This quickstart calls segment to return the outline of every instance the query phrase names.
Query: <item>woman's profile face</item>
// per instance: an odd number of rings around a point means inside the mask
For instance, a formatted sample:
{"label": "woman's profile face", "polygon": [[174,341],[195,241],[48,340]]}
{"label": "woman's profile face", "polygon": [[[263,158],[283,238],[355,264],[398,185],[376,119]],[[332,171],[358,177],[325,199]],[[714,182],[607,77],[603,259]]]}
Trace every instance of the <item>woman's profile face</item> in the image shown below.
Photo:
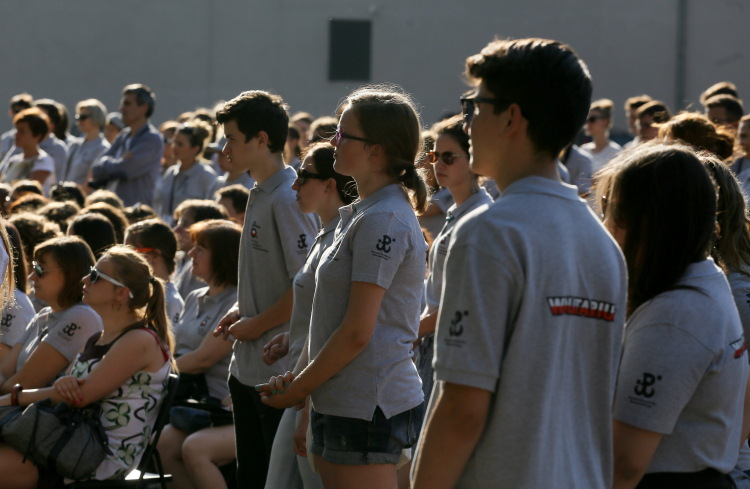
{"label": "woman's profile face", "polygon": [[[305,213],[311,213],[316,212],[326,196],[326,188],[328,184],[328,180],[323,180],[316,178],[311,178],[310,175],[317,175],[318,173],[314,165],[314,161],[312,155],[308,155],[303,161],[299,171],[303,174],[304,184],[300,184],[300,178],[296,179],[292,187],[296,192],[296,198],[301,210]],[[308,178],[304,178],[305,174]]]}
{"label": "woman's profile face", "polygon": [[345,136],[351,136],[364,139],[365,137],[357,119],[349,106],[342,114],[339,124],[339,133],[344,135],[340,139],[336,136],[331,140],[335,147],[334,156],[335,159],[334,168],[336,172],[342,175],[355,177],[358,175],[365,175],[373,170],[370,161],[370,155],[367,143],[354,139],[350,139]]}
{"label": "woman's profile face", "polygon": [[36,267],[32,264],[32,271],[29,277],[30,281],[34,284],[34,293],[36,297],[49,304],[58,301],[59,294],[63,291],[65,284],[65,279],[64,272],[55,259],[47,254],[40,257],[36,262]]}

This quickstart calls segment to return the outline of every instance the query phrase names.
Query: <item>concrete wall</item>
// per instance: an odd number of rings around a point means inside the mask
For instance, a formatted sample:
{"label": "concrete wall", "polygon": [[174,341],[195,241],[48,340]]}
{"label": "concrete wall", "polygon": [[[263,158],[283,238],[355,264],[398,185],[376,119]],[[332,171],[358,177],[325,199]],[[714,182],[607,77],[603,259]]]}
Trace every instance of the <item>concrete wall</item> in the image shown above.
{"label": "concrete wall", "polygon": [[[327,82],[329,19],[371,19],[373,23],[372,82],[392,82],[404,86],[422,104],[425,122],[431,123],[445,110],[459,110],[458,96],[467,89],[461,77],[465,58],[479,51],[492,38],[537,36],[562,40],[572,45],[587,63],[595,82],[595,98],[607,97],[616,101],[616,127],[624,127],[622,104],[629,95],[648,93],[675,108],[677,0],[430,0],[310,0],[306,1],[184,0],[21,0],[0,2],[0,103],[5,103],[12,95],[26,90],[34,96],[55,98],[72,109],[77,101],[91,97],[101,99],[110,110],[116,110],[122,86],[137,81],[151,86],[158,96],[154,122],[161,122],[182,112],[231,98],[246,89],[267,89],[281,94],[294,111],[305,110],[317,115],[332,114],[340,100],[359,83]],[[750,73],[745,51],[750,44],[750,3],[746,0],[688,0],[685,91],[688,101],[697,104],[700,92],[713,83],[727,79],[736,83],[741,95],[750,94]],[[0,130],[11,124],[0,119]]]}

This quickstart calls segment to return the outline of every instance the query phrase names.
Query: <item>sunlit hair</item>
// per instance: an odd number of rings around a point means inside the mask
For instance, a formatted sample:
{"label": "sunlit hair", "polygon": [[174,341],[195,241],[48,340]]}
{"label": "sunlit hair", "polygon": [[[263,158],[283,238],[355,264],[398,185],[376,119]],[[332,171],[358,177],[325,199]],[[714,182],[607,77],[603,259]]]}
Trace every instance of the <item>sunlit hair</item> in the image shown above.
{"label": "sunlit hair", "polygon": [[708,151],[724,160],[732,156],[734,149],[734,135],[725,128],[715,126],[704,114],[683,112],[675,116],[659,128],[659,139],[676,140],[700,150]]}

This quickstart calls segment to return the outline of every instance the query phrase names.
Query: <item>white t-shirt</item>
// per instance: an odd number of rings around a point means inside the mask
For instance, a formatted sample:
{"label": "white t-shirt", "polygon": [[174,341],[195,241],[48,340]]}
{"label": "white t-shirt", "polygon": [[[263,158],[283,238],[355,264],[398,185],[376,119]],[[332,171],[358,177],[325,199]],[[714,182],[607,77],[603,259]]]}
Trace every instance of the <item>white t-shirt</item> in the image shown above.
{"label": "white t-shirt", "polygon": [[34,172],[39,171],[46,171],[50,172],[48,176],[42,185],[44,194],[48,195],[50,187],[55,180],[55,167],[53,159],[44,151],[40,150],[37,155],[29,158],[24,158],[23,153],[19,153],[11,156],[6,159],[3,170],[4,174],[3,178],[3,182],[9,183],[24,179],[29,179]]}
{"label": "white t-shirt", "polygon": [[620,145],[610,140],[605,148],[599,152],[595,152],[595,143],[592,141],[581,146],[581,148],[589,153],[592,161],[592,172],[595,173],[613,158],[617,155],[618,152],[622,149]]}

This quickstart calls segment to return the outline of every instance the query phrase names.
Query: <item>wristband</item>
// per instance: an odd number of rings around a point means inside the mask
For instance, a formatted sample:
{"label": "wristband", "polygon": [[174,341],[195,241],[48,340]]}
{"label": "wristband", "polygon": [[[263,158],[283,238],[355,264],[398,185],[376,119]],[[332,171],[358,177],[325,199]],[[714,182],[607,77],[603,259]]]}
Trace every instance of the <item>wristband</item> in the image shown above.
{"label": "wristband", "polygon": [[14,406],[18,406],[19,404],[18,400],[18,396],[21,391],[23,391],[23,387],[19,384],[15,384],[12,389],[11,396],[11,405]]}

